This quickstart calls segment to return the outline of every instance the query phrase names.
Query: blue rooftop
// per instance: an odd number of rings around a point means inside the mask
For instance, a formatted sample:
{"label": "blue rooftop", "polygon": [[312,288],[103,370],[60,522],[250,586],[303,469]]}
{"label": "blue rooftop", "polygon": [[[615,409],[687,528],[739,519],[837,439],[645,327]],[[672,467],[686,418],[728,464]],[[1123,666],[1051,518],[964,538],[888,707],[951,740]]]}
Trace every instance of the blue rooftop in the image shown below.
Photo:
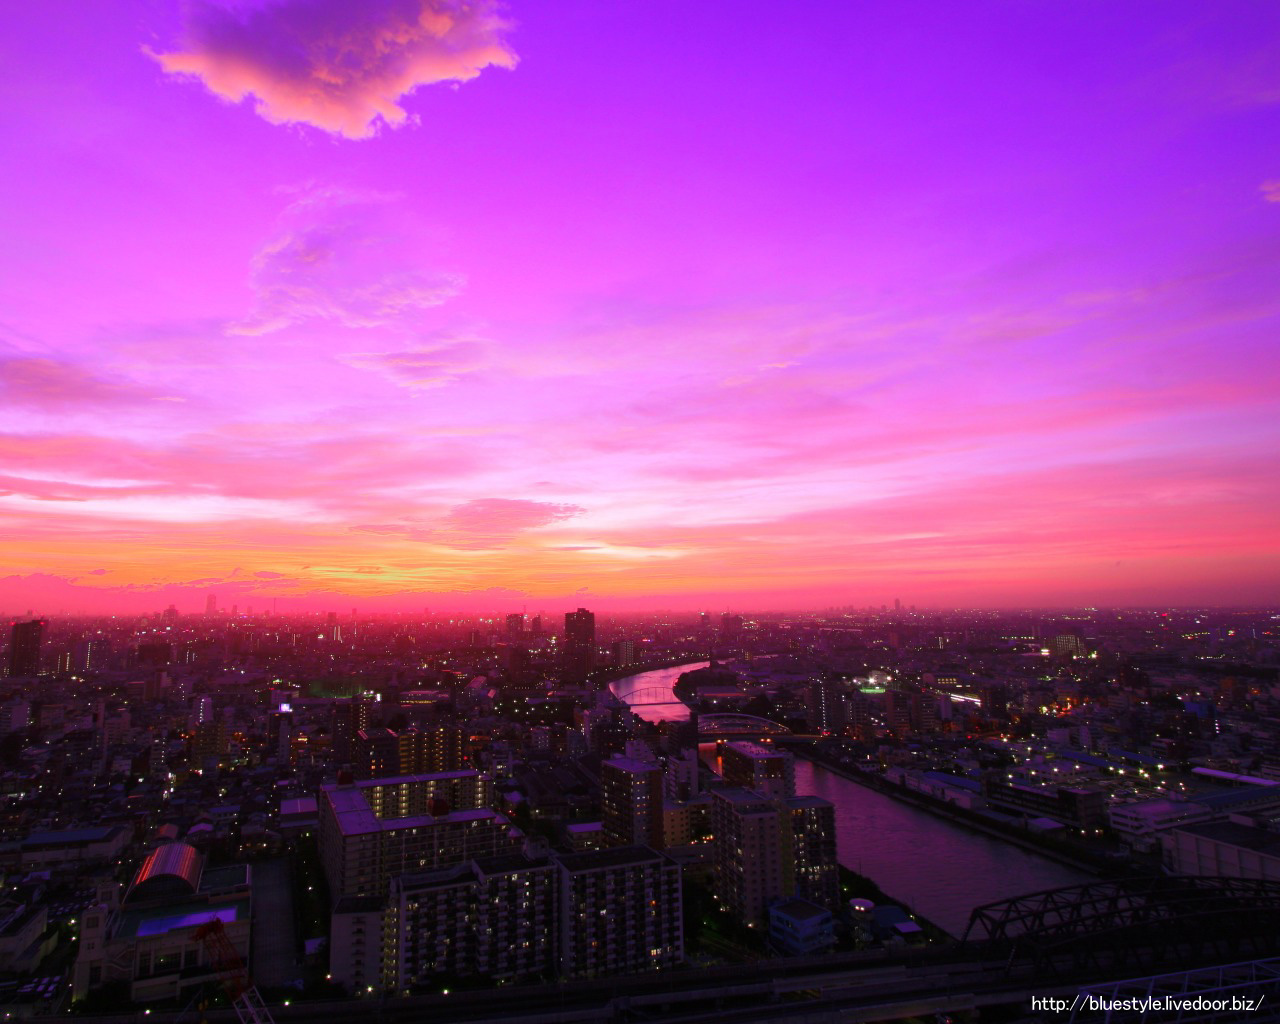
{"label": "blue rooftop", "polygon": [[226,924],[247,919],[249,911],[249,897],[245,896],[237,900],[212,904],[201,902],[190,902],[159,907],[126,909],[121,913],[120,926],[117,934],[123,937],[144,937],[161,935],[177,930],[196,927],[217,919]]}
{"label": "blue rooftop", "polygon": [[22,846],[37,846],[100,842],[106,840],[120,826],[100,826],[87,828],[37,832],[31,834],[22,842]]}
{"label": "blue rooftop", "polygon": [[925,778],[958,788],[981,794],[982,787],[980,781],[967,777],[941,771],[931,770],[923,773]]}
{"label": "blue rooftop", "polygon": [[1275,798],[1276,793],[1273,787],[1259,786],[1251,786],[1241,788],[1195,796],[1193,802],[1214,810],[1225,810],[1240,806],[1245,806],[1260,800]]}

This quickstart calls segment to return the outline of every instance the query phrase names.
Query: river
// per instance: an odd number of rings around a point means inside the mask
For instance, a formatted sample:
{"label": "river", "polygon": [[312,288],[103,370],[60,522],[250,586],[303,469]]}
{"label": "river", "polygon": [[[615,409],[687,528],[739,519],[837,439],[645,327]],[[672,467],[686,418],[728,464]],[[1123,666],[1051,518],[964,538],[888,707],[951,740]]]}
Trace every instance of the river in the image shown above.
{"label": "river", "polygon": [[[957,938],[964,933],[972,908],[1007,897],[1092,880],[1090,876],[1004,842],[972,832],[847,779],[799,757],[796,762],[797,793],[822,796],[836,807],[837,856],[841,864],[870,878],[893,898],[902,900],[926,918]],[[612,682],[611,689],[623,702],[633,695],[647,701],[658,697],[660,688],[669,690],[681,674],[705,661],[643,673]],[[686,720],[689,710],[682,705],[659,704],[636,709],[637,716],[652,722]]]}
{"label": "river", "polygon": [[[672,689],[681,674],[709,664],[706,659],[627,676],[610,683],[608,688],[621,700],[631,706],[637,699],[644,705],[636,709],[636,715],[644,720],[655,723],[688,720],[691,710],[673,694]],[[648,704],[649,700],[662,699],[663,694],[670,703]]]}

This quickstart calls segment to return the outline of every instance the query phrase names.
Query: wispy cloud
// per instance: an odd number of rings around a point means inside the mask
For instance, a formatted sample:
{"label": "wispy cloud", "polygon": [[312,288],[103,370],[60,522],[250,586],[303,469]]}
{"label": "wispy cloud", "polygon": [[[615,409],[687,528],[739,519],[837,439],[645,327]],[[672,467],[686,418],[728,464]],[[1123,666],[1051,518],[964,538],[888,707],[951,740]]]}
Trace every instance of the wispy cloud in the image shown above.
{"label": "wispy cloud", "polygon": [[432,269],[428,240],[408,225],[394,195],[320,187],[305,191],[282,212],[272,237],[252,258],[251,281],[256,301],[249,317],[229,328],[233,334],[266,334],[306,320],[327,320],[346,327],[369,328],[402,323],[456,295],[465,282],[461,275]]}
{"label": "wispy cloud", "polygon": [[160,396],[129,381],[100,376],[80,366],[48,358],[23,356],[0,360],[0,394],[6,405],[32,407],[48,411],[59,411],[88,406],[113,406],[157,400]]}
{"label": "wispy cloud", "polygon": [[487,66],[514,68],[518,59],[505,38],[511,27],[494,0],[283,0],[257,4],[188,0],[184,10],[184,41],[175,51],[151,54],[167,72],[198,77],[212,93],[236,103],[252,95],[256,112],[272,124],[303,123],[355,140],[376,135],[380,125],[399,127],[411,119],[400,101],[418,87],[443,82],[465,82],[478,76]]}
{"label": "wispy cloud", "polygon": [[451,384],[481,368],[484,362],[481,343],[476,339],[441,339],[403,350],[381,353],[356,353],[344,358],[349,365],[378,372],[397,384],[412,390],[426,390]]}
{"label": "wispy cloud", "polygon": [[503,545],[519,533],[542,527],[581,515],[585,510],[575,505],[550,503],[519,499],[476,499],[456,506],[444,517],[441,528],[435,538],[439,543],[458,548],[491,548]]}

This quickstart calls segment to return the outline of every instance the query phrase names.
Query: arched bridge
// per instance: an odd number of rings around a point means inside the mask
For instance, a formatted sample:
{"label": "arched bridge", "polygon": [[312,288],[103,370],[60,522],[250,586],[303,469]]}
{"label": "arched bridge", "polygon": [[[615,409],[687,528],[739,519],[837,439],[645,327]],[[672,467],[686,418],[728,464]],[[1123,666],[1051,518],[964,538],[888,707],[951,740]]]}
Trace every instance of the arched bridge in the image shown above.
{"label": "arched bridge", "polygon": [[791,735],[791,730],[787,727],[771,720],[747,714],[728,712],[730,713],[699,714],[698,719],[698,731],[700,735],[714,736],[737,735]]}
{"label": "arched bridge", "polygon": [[654,686],[628,691],[625,699],[620,697],[631,708],[651,706],[670,705],[679,705],[684,704],[674,694],[670,687]]}

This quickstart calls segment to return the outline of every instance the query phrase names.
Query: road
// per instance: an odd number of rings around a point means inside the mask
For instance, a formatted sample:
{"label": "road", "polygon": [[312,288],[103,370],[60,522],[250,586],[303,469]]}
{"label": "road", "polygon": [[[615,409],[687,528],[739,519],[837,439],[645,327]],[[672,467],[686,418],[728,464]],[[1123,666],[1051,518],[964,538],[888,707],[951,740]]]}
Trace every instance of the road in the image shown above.
{"label": "road", "polygon": [[285,858],[253,863],[253,940],[250,966],[254,982],[262,991],[286,986],[302,976],[298,957],[290,863]]}

